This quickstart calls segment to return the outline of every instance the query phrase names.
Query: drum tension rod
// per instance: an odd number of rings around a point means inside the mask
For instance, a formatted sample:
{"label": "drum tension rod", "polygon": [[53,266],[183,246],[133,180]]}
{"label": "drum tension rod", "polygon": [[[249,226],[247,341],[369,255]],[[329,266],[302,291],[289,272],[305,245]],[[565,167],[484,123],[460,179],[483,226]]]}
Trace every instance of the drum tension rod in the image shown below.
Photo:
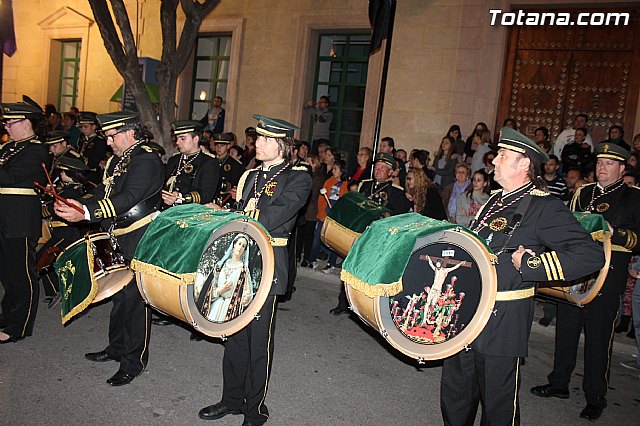
{"label": "drum tension rod", "polygon": [[419,365],[423,365],[427,362],[426,361],[424,358],[420,357],[417,358],[417,359]]}

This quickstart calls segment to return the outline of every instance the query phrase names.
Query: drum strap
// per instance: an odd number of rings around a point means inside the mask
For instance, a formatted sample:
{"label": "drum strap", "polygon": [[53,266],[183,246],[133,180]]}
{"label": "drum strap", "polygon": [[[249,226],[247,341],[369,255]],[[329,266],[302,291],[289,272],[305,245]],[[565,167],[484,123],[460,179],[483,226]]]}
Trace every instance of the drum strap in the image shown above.
{"label": "drum strap", "polygon": [[157,212],[154,212],[137,221],[125,228],[119,228],[113,229],[112,233],[115,237],[123,235],[132,232],[145,226],[149,224],[154,218]]}

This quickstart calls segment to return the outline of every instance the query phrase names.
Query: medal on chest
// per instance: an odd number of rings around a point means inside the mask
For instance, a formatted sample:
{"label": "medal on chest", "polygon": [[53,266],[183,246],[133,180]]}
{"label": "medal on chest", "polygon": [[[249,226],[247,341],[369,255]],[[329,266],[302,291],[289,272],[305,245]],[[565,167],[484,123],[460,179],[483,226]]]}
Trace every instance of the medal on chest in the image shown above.
{"label": "medal on chest", "polygon": [[497,232],[501,231],[505,229],[507,225],[507,219],[503,217],[499,217],[497,218],[496,218],[491,221],[489,226],[492,231]]}
{"label": "medal on chest", "polygon": [[608,210],[610,206],[608,203],[601,203],[596,206],[596,210],[598,213],[602,213]]}

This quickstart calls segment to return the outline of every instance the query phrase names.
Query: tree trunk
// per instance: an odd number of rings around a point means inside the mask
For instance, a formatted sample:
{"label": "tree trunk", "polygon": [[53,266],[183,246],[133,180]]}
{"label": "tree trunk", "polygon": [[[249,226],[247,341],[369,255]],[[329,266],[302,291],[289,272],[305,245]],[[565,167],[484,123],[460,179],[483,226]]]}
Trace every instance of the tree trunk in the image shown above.
{"label": "tree trunk", "polygon": [[[168,149],[171,147],[171,124],[175,119],[175,106],[177,78],[185,66],[194,46],[198,31],[203,19],[219,4],[220,0],[162,0],[160,21],[162,30],[162,56],[155,72],[159,86],[159,102],[157,111],[152,104],[142,77],[135,42],[126,8],[122,0],[109,0],[112,10],[111,12],[106,0],[88,0],[92,10],[106,49],[118,72],[123,76],[126,87],[133,97],[140,113],[142,122],[154,135],[156,142]],[[176,42],[177,7],[179,2],[186,17],[179,43]],[[120,38],[116,29],[116,23],[122,37]]]}

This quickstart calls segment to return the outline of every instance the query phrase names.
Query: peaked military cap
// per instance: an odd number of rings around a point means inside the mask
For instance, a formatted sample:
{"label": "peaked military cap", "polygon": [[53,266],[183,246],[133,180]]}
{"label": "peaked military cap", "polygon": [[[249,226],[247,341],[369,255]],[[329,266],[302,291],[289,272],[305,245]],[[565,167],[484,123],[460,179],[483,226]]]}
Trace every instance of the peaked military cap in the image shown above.
{"label": "peaked military cap", "polygon": [[597,158],[606,158],[613,159],[618,161],[625,162],[630,158],[630,152],[623,147],[613,143],[608,142],[598,143],[594,151]]}
{"label": "peaked military cap", "polygon": [[222,133],[220,134],[215,134],[212,139],[215,145],[216,144],[227,144],[227,145],[233,142],[234,140],[233,135],[230,133]]}
{"label": "peaked military cap", "polygon": [[58,164],[57,162],[56,168],[63,170],[88,171],[88,167],[82,160],[66,156],[62,155],[64,156],[59,157]]}
{"label": "peaked military cap", "polygon": [[284,120],[271,118],[258,114],[253,114],[254,119],[258,120],[258,123],[256,127],[256,132],[261,135],[274,138],[293,137],[295,131],[300,128]]}
{"label": "peaked military cap", "polygon": [[387,153],[380,152],[376,154],[375,158],[374,163],[378,162],[382,162],[389,165],[390,166],[394,169],[396,169],[397,164],[394,158],[391,154]]}
{"label": "peaked military cap", "polygon": [[500,136],[497,148],[503,148],[520,153],[534,160],[539,164],[546,163],[549,159],[548,154],[539,146],[533,141],[524,135],[508,127],[503,127],[500,131]]}
{"label": "peaked military cap", "polygon": [[57,130],[49,132],[45,138],[45,144],[49,145],[53,145],[67,140],[69,136],[69,133],[65,131],[60,130]]}
{"label": "peaked military cap", "polygon": [[200,121],[184,120],[182,121],[175,121],[171,127],[174,134],[177,135],[193,132],[201,132],[203,129],[203,125]]}
{"label": "peaked military cap", "polygon": [[92,124],[96,125],[98,124],[97,115],[95,112],[83,111],[81,112],[80,112],[77,120],[77,124],[78,126],[82,124]]}
{"label": "peaked military cap", "polygon": [[35,117],[43,115],[43,111],[36,106],[27,103],[21,102],[16,103],[4,103],[0,104],[1,111],[2,115],[2,120],[35,118]]}
{"label": "peaked military cap", "polygon": [[135,112],[127,111],[119,111],[115,112],[107,113],[97,115],[97,119],[102,131],[104,132],[108,130],[114,129],[125,126],[126,124],[130,124],[131,121],[138,121],[139,114]]}

